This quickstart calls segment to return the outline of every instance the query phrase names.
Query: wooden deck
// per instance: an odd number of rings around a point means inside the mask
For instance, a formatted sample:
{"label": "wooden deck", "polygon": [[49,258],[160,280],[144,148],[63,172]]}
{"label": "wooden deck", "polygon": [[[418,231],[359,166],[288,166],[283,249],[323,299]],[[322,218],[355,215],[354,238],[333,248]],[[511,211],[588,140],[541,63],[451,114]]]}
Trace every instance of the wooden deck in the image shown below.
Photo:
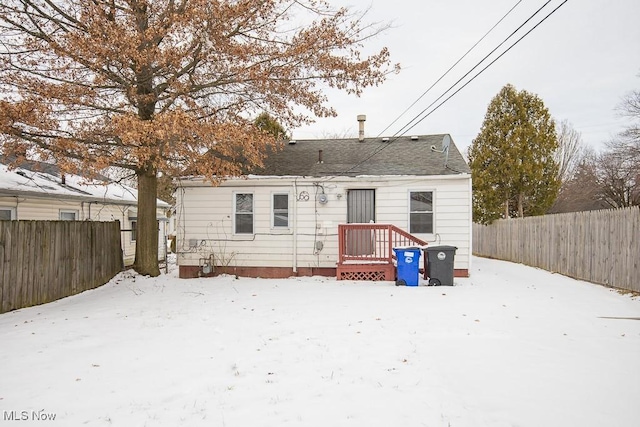
{"label": "wooden deck", "polygon": [[365,223],[356,224],[338,224],[339,244],[339,259],[337,265],[337,280],[396,281],[396,268],[394,264],[395,255],[392,248],[405,247],[427,247],[427,242],[417,238],[393,225],[387,224]]}

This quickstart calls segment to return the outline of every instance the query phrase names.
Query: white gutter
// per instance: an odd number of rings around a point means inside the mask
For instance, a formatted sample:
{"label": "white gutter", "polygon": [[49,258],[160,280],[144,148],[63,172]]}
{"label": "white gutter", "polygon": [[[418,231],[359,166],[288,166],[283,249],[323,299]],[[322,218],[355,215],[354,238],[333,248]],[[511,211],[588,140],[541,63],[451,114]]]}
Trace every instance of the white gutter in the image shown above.
{"label": "white gutter", "polygon": [[[469,172],[463,174],[441,175],[373,175],[345,176],[325,176],[321,177],[301,176],[263,176],[251,175],[244,177],[238,177],[226,179],[218,184],[219,187],[234,186],[242,187],[245,186],[270,186],[277,182],[281,181],[300,180],[305,183],[322,182],[330,179],[334,182],[343,182],[347,183],[362,182],[373,183],[380,182],[384,183],[411,180],[445,180],[443,181],[454,180],[468,179],[472,176]],[[194,178],[188,181],[181,181],[181,187],[210,187],[213,185],[202,178]]]}

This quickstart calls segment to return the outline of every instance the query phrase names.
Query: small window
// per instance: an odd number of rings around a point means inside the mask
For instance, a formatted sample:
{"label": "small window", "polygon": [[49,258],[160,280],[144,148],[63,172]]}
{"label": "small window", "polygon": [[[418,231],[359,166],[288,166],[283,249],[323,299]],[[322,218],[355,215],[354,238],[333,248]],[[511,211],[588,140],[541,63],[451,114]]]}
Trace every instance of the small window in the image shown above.
{"label": "small window", "polygon": [[253,234],[253,225],[254,211],[253,194],[249,193],[237,193],[235,196],[234,213],[235,225],[234,229],[236,234]]}
{"label": "small window", "polygon": [[77,220],[78,216],[78,211],[76,210],[60,210],[59,216],[60,216],[59,220],[68,221],[73,221]]}
{"label": "small window", "polygon": [[273,202],[272,206],[273,210],[272,215],[272,223],[274,228],[289,228],[289,198],[288,194],[273,194]]}
{"label": "small window", "polygon": [[418,191],[416,192],[410,192],[410,208],[409,229],[412,234],[433,234],[433,191]]}
{"label": "small window", "polygon": [[16,211],[14,207],[0,207],[0,220],[14,220],[16,219],[16,215],[15,213]]}
{"label": "small window", "polygon": [[131,225],[130,227],[131,231],[131,242],[135,242],[137,238],[137,222],[136,220],[132,220],[130,221]]}

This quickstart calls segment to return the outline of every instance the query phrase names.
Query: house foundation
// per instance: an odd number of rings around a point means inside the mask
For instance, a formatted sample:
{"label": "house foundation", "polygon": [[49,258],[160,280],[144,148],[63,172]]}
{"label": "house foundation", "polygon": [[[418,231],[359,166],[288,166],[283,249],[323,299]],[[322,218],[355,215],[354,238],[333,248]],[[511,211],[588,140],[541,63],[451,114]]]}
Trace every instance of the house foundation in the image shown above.
{"label": "house foundation", "polygon": [[[179,266],[179,277],[184,279],[204,277],[213,277],[226,274],[242,277],[261,278],[278,279],[278,278],[301,277],[319,276],[330,277],[337,277],[337,268],[321,268],[313,267],[299,268],[295,273],[292,268],[280,267],[215,267],[215,271],[209,274],[202,274],[201,270],[199,266]],[[396,280],[390,276],[388,272],[384,272],[374,278],[367,276],[365,277],[357,276],[353,271],[349,274],[343,275],[342,280],[368,280],[391,281]],[[454,269],[454,277],[462,278],[469,277],[469,271],[466,269]]]}

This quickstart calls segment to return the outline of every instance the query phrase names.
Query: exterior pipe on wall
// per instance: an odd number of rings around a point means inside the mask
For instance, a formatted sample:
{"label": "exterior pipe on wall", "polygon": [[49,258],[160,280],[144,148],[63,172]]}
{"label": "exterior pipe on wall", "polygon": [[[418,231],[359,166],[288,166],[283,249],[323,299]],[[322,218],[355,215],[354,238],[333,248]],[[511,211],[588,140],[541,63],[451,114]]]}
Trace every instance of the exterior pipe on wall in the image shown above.
{"label": "exterior pipe on wall", "polygon": [[292,232],[293,230],[292,236],[293,240],[292,245],[292,264],[293,262],[292,269],[294,274],[297,274],[297,216],[298,218],[297,211],[297,183],[294,178],[293,185],[293,213]]}

